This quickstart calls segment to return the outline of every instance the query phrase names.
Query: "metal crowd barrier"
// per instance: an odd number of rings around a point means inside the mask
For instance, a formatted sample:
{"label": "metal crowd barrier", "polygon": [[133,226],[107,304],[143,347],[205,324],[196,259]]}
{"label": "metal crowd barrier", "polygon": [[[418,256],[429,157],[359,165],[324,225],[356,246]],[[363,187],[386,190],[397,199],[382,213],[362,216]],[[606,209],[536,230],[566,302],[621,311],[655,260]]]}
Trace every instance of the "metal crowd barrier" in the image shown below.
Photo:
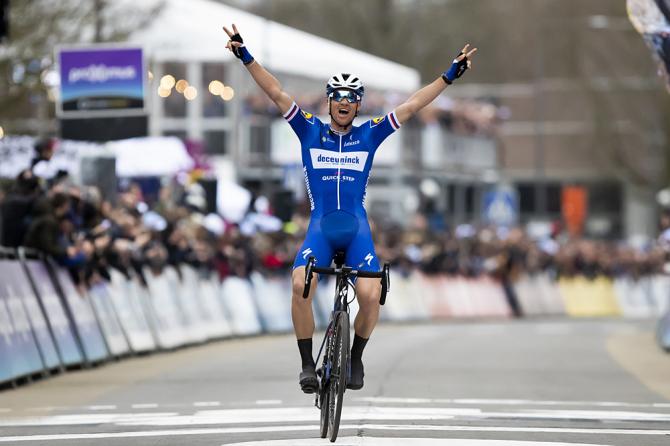
{"label": "metal crowd barrier", "polygon": [[[131,271],[128,276],[111,269],[111,281],[97,283],[89,288],[76,287],[67,271],[35,252],[22,248],[15,250],[0,247],[0,384],[8,386],[72,368],[85,367],[128,356],[168,350],[225,338],[292,331],[289,277],[267,277],[255,272],[248,278],[230,277],[221,282],[212,274],[204,275],[190,266],[168,267],[160,274],[144,271],[145,284]],[[523,276],[512,286],[522,314],[527,317],[557,315],[572,317],[615,316],[660,318],[657,336],[660,345],[670,351],[670,277],[648,277],[635,281],[631,279],[599,279],[591,281],[584,278],[553,280],[545,274]],[[384,321],[398,322],[461,318],[512,318],[509,300],[500,284],[489,278],[474,279],[440,275],[428,276],[416,271],[405,275],[392,271],[392,289],[381,316]],[[314,303],[316,324],[323,329],[327,323],[335,284],[324,280],[320,283]],[[350,310],[355,314],[358,308],[355,301]]]}

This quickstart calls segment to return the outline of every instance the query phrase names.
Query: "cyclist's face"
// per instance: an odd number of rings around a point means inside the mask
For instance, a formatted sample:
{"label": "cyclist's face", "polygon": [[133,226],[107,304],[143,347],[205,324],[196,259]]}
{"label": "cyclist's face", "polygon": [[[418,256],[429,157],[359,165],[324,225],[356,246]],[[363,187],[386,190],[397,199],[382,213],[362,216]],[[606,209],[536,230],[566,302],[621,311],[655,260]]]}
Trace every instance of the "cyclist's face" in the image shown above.
{"label": "cyclist's face", "polygon": [[335,91],[330,98],[330,114],[333,120],[339,125],[344,127],[348,126],[352,123],[360,105],[360,102],[357,102],[358,99],[355,93],[349,90]]}

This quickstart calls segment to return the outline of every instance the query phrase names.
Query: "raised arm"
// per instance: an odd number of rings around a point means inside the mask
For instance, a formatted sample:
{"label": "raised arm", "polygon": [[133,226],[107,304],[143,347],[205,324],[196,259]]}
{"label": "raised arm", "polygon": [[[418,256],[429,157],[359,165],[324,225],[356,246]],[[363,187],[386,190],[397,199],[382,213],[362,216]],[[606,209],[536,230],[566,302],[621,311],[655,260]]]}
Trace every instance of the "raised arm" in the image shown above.
{"label": "raised arm", "polygon": [[232,24],[232,32],[224,26],[224,30],[230,38],[226,46],[234,55],[242,61],[254,80],[265,93],[277,106],[282,114],[287,113],[293,102],[293,98],[283,91],[282,87],[279,81],[259,63],[252,57],[246,48],[235,24]]}
{"label": "raised arm", "polygon": [[416,92],[403,103],[395,109],[395,114],[400,124],[404,123],[420,110],[429,104],[456,79],[458,79],[467,69],[471,67],[471,57],[478,50],[475,48],[470,50],[467,43],[459,55],[453,62],[451,68],[431,83],[425,86]]}

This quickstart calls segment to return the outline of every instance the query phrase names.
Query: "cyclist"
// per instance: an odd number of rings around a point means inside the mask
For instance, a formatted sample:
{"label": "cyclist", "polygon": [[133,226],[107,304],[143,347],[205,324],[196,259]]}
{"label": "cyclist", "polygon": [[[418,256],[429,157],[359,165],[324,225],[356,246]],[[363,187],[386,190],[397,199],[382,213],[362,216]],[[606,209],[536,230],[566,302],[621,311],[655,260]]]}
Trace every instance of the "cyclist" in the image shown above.
{"label": "cyclist", "polygon": [[[317,282],[313,280],[308,299],[303,299],[305,266],[310,256],[314,256],[318,267],[329,267],[336,251],[345,251],[345,264],[364,271],[380,271],[379,263],[375,253],[364,204],[366,188],[375,151],[384,140],[421,109],[430,103],[449,85],[463,74],[471,65],[470,57],[477,51],[466,45],[452,63],[450,68],[434,81],[416,92],[404,103],[388,114],[354,127],[353,122],[358,113],[364,93],[364,86],[357,76],[345,73],[333,75],[328,81],[326,88],[330,119],[330,123],[324,123],[310,113],[303,111],[283,89],[279,81],[255,60],[245,46],[237,27],[233,23],[232,31],[223,27],[229,38],[226,47],[244,64],[256,83],[277,106],[301,141],[303,168],[311,210],[311,219],[304,243],[296,255],[292,277],[292,319],[302,362],[302,371],[299,376],[299,383],[305,393],[317,392],[318,384],[312,350],[312,338],[315,327],[311,305]],[[364,370],[361,355],[378,320],[379,312],[380,279],[358,278],[355,285],[359,308],[354,324],[355,335],[351,351],[351,374],[347,387],[355,390],[363,387]]]}

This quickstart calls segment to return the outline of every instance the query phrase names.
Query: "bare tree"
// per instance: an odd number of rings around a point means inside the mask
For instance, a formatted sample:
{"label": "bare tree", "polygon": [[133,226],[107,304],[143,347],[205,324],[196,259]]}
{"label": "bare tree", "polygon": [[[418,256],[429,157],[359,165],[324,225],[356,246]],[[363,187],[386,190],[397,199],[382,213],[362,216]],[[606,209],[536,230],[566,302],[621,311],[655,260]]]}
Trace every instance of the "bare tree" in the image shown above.
{"label": "bare tree", "polygon": [[[6,131],[48,131],[42,127],[54,113],[54,107],[50,105],[49,88],[54,81],[54,53],[57,45],[115,41],[122,41],[133,31],[141,27],[156,17],[163,0],[153,1],[149,7],[128,7],[126,2],[121,3],[104,0],[60,0],[56,2],[48,0],[32,0],[12,3],[10,11],[11,39],[0,47],[0,85],[7,86],[0,91],[0,116]],[[21,127],[31,120],[38,123],[27,128]]]}

